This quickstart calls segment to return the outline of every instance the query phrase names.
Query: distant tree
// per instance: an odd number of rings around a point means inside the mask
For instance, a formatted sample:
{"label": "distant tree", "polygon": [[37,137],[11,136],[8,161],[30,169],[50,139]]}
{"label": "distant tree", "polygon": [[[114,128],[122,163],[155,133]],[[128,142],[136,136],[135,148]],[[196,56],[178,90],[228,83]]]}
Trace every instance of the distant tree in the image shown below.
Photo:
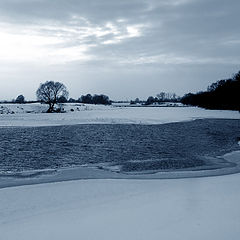
{"label": "distant tree", "polygon": [[174,92],[172,95],[172,100],[175,101],[177,100],[177,96]]}
{"label": "distant tree", "polygon": [[155,102],[155,98],[153,96],[149,96],[146,102],[146,105],[149,105]]}
{"label": "distant tree", "polygon": [[212,85],[208,86],[207,91],[212,92],[216,91],[217,89],[225,85],[225,83],[229,80],[231,81],[232,79],[226,79],[228,80],[223,79],[225,80],[220,80],[211,84]]}
{"label": "distant tree", "polygon": [[23,95],[19,95],[16,99],[15,101],[16,103],[20,103],[21,104],[25,102],[25,99]]}
{"label": "distant tree", "polygon": [[161,93],[157,94],[158,102],[176,102],[178,99],[177,95],[175,93],[167,92],[159,92]]}
{"label": "distant tree", "polygon": [[72,98],[71,97],[68,101],[69,103],[73,103],[77,102],[77,100]]}
{"label": "distant tree", "polygon": [[101,94],[102,95],[97,95],[95,94],[92,99],[93,104],[100,104],[109,105],[110,103],[109,97],[105,95]]}
{"label": "distant tree", "polygon": [[66,97],[65,96],[61,96],[57,99],[57,103],[66,103],[68,101]]}
{"label": "distant tree", "polygon": [[63,83],[51,81],[48,81],[44,83],[41,83],[37,91],[36,90],[37,99],[42,102],[43,102],[49,105],[49,110],[48,108],[47,112],[54,112],[54,107],[60,97],[65,97],[67,100],[68,96],[68,92],[67,89]]}
{"label": "distant tree", "polygon": [[130,100],[130,104],[132,105],[135,104],[139,104],[140,102],[139,98],[134,99],[136,100]]}
{"label": "distant tree", "polygon": [[140,102],[139,98],[136,98],[135,101],[135,103],[140,103]]}
{"label": "distant tree", "polygon": [[164,92],[160,92],[158,95],[157,93],[157,97],[159,101],[164,101],[166,97],[166,93]]}
{"label": "distant tree", "polygon": [[234,81],[238,81],[239,83],[240,79],[240,71],[234,75],[233,78]]}
{"label": "distant tree", "polygon": [[91,94],[86,94],[88,95],[82,95],[78,100],[79,102],[88,104],[92,104],[94,102],[92,100],[93,98]]}
{"label": "distant tree", "polygon": [[189,93],[185,94],[181,99],[181,102],[184,104],[188,105],[188,104],[192,105],[196,105],[195,98],[195,94],[191,93]]}
{"label": "distant tree", "polygon": [[111,104],[111,102],[108,96],[104,95],[103,94],[99,95],[96,94],[92,96],[91,94],[86,94],[88,95],[82,95],[78,100],[78,102],[89,104],[102,104],[107,105]]}

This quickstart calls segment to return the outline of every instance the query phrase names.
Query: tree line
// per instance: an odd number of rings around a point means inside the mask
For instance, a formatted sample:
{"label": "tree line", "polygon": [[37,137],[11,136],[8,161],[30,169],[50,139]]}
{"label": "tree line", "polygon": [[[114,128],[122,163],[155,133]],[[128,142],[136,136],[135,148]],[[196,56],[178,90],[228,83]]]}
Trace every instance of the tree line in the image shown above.
{"label": "tree line", "polygon": [[100,95],[96,94],[93,95],[89,94],[85,94],[87,95],[82,95],[81,97],[76,100],[72,98],[70,98],[68,102],[72,102],[72,103],[76,102],[90,104],[99,104],[110,105],[112,102],[107,95],[101,94]]}
{"label": "tree line", "polygon": [[[130,104],[135,104],[150,105],[154,103],[169,102],[181,102],[186,105],[190,105],[202,107],[208,109],[217,109],[240,110],[240,71],[231,78],[220,80],[211,84],[206,91],[195,93],[190,93],[186,94],[181,98],[174,93],[161,92],[154,97],[153,96],[149,96],[146,101],[142,101],[137,98],[135,100],[131,100]],[[110,100],[109,97],[103,94],[98,95],[96,94],[93,95],[89,94],[83,95],[77,99],[70,98],[68,101],[69,92],[66,87],[63,83],[51,81],[44,82],[46,83],[41,83],[39,87],[36,92],[37,100],[39,102],[45,103],[49,105],[48,112],[52,112],[56,111],[54,106],[58,103],[68,103],[66,102],[75,103],[98,104],[110,105],[113,101]],[[19,95],[16,99],[10,103],[26,103],[25,99],[23,95]],[[29,104],[35,101],[28,101]]]}
{"label": "tree line", "polygon": [[239,110],[240,112],[240,70],[238,73],[234,74],[232,78],[220,80],[211,84],[207,89],[208,90],[200,92],[193,94],[195,93],[190,93],[186,94],[181,98],[181,102],[184,104],[196,106],[201,107],[208,109],[212,109],[235,110]]}
{"label": "tree line", "polygon": [[145,103],[147,105],[149,105],[155,103],[172,102],[178,102],[180,101],[180,97],[178,96],[174,93],[172,93],[160,92],[160,93],[155,96],[156,97],[150,96],[148,97]]}
{"label": "tree line", "polygon": [[[51,81],[47,81],[47,82],[40,84],[40,85],[36,93],[38,101],[46,103],[50,106],[47,112],[54,112],[55,110],[54,108],[55,104],[60,103],[64,103],[68,102],[68,98],[69,92],[68,92],[66,87],[63,83]],[[75,102],[93,104],[102,104],[107,105],[111,104],[111,102],[108,96],[102,94],[100,95],[95,94],[95,95],[88,94],[86,95],[82,95],[78,100],[70,99],[70,102]]]}
{"label": "tree line", "polygon": [[60,110],[55,108],[55,105],[61,103],[76,103],[97,104],[101,104],[108,105],[112,104],[112,102],[109,98],[109,97],[103,94],[95,94],[93,95],[89,94],[83,95],[76,100],[76,99],[71,98],[68,100],[69,93],[66,87],[63,83],[51,81],[46,81],[45,83],[41,83],[39,87],[36,92],[37,100],[38,101],[26,101],[24,96],[22,95],[17,96],[17,98],[9,102],[8,101],[4,101],[1,103],[18,103],[22,104],[27,103],[32,103],[39,102],[43,103],[48,104],[49,108],[48,108],[47,112],[55,112]]}

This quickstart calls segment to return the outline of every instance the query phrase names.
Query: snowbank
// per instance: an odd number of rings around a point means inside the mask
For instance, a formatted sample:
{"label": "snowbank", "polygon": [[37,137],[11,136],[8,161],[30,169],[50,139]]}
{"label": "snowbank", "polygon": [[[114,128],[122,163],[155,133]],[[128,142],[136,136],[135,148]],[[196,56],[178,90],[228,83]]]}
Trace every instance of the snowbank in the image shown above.
{"label": "snowbank", "polygon": [[88,240],[102,239],[107,240],[131,240],[135,239],[142,240],[156,240],[160,239],[169,240],[191,239],[200,240],[210,240],[214,239],[223,240],[229,239],[238,240],[240,233],[240,210],[239,206],[240,198],[240,190],[239,186],[240,174],[206,178],[199,178],[171,180],[99,180],[77,181],[47,184],[0,189],[0,223],[1,239],[10,240],[49,240],[57,239],[62,240],[68,239],[75,240],[81,239]]}

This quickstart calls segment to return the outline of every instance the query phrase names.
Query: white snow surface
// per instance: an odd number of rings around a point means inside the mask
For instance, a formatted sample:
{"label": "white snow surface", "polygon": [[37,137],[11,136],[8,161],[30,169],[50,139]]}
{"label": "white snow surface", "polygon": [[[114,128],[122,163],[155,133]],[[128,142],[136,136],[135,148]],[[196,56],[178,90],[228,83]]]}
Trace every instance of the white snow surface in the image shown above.
{"label": "white snow surface", "polygon": [[88,240],[147,240],[181,240],[186,239],[203,240],[224,240],[228,239],[238,240],[240,235],[240,190],[239,186],[240,174],[234,174],[215,177],[176,179],[152,180],[98,180],[76,181],[16,187],[0,189],[0,238],[4,240],[67,240],[77,240],[81,239]]}
{"label": "white snow surface", "polygon": [[[170,179],[92,179],[39,184],[4,188],[0,189],[0,239],[7,240],[80,240],[157,240],[161,239],[168,240],[186,240],[190,239],[199,240],[225,239],[238,240],[240,235],[240,190],[239,186],[240,174],[236,174],[196,178]],[[112,123],[156,124],[169,122],[186,121],[201,118],[222,118],[239,119],[240,114],[235,111],[213,111],[190,107],[126,107],[122,108],[109,106],[86,106],[66,105],[67,112],[60,114],[49,114],[41,113],[43,105],[36,104],[24,105],[24,109],[19,110],[15,104],[15,110],[9,105],[10,111],[0,115],[0,126],[43,126],[90,123]],[[237,153],[224,156],[229,161],[239,161]],[[26,111],[26,106],[33,109]],[[74,112],[69,111],[73,108]]]}
{"label": "white snow surface", "polygon": [[95,105],[73,104],[65,104],[63,106],[67,113],[55,113],[51,114],[42,112],[47,111],[47,106],[43,104],[0,104],[0,114],[2,108],[2,113],[0,116],[0,127],[15,126],[53,126],[62,125],[85,124],[159,124],[183,121],[187,121],[204,118],[218,118],[239,119],[240,115],[238,111],[214,110],[207,110],[195,107],[121,107],[111,106]]}

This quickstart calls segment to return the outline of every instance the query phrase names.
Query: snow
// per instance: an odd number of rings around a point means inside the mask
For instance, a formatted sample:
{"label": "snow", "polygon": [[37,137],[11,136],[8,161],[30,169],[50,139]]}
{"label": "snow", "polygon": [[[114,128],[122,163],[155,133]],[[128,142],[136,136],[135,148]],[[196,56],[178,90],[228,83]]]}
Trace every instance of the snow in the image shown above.
{"label": "snow", "polygon": [[[218,118],[239,119],[240,115],[238,111],[214,110],[209,110],[193,107],[122,107],[110,106],[94,105],[72,104],[67,104],[63,106],[67,113],[56,113],[52,114],[42,113],[42,111],[46,111],[47,107],[46,105],[36,104],[2,104],[1,106],[8,109],[10,113],[14,111],[14,114],[0,114],[0,127],[13,126],[51,126],[62,125],[85,124],[160,124],[172,122],[186,121],[204,118]],[[75,110],[72,113],[71,109]]]}
{"label": "snow", "polygon": [[[98,239],[113,240],[157,240],[162,239],[166,240],[199,239],[210,240],[214,239],[223,240],[227,239],[238,240],[240,235],[240,190],[239,186],[240,178],[240,173],[209,177],[207,171],[188,171],[188,178],[176,179],[115,179],[111,176],[99,177],[103,179],[88,179],[90,174],[103,174],[102,170],[82,168],[79,169],[65,169],[63,173],[36,176],[35,178],[24,178],[20,184],[28,184],[41,183],[41,184],[7,187],[11,182],[10,178],[0,183],[0,239],[7,240],[55,240],[76,239],[93,240]],[[17,108],[21,105],[4,105],[3,112],[0,116],[0,126],[4,127],[11,126],[49,126],[54,125],[110,123],[157,124],[181,121],[187,121],[202,118],[220,118],[239,119],[240,115],[237,111],[213,111],[190,107],[122,107],[67,104],[65,108],[67,112],[60,114],[49,114],[41,113],[46,106],[38,104],[22,105],[23,109]],[[239,162],[239,151],[223,156],[227,160],[233,162]],[[81,174],[86,174],[85,180],[57,182],[70,179],[63,179],[61,174],[72,176],[72,180],[78,179]],[[186,177],[183,172],[168,173],[166,177]],[[222,170],[215,175],[233,173]]]}
{"label": "snow", "polygon": [[27,186],[0,189],[0,225],[1,239],[8,240],[31,240],[76,239],[93,240],[97,239],[112,240],[128,239],[149,240],[165,239],[163,240],[201,239],[210,240],[214,239],[223,240],[228,239],[235,240],[239,239],[240,231],[240,210],[239,206],[240,198],[240,190],[239,186],[240,174],[234,174],[215,177],[179,179],[151,180],[97,180],[77,181]]}

